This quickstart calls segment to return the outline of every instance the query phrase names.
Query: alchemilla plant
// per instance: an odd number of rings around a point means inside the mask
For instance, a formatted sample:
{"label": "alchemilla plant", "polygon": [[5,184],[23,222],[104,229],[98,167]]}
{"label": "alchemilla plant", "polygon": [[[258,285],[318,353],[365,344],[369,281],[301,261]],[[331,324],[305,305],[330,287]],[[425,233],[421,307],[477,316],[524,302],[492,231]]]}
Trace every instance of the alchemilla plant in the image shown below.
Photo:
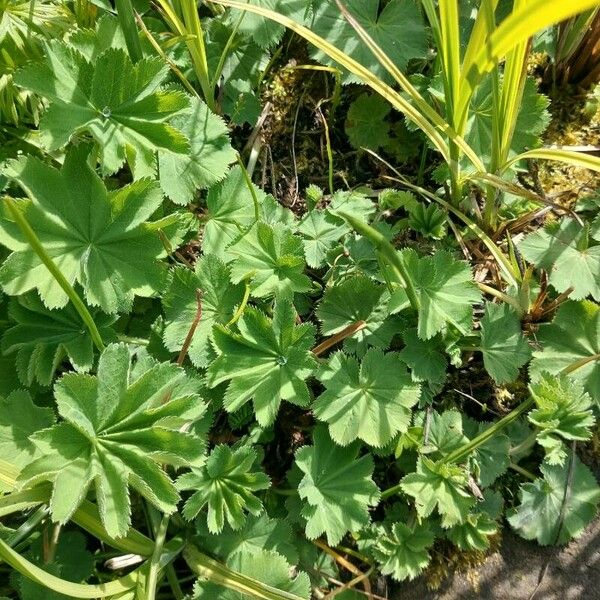
{"label": "alchemilla plant", "polygon": [[[0,290],[0,593],[4,598],[237,599],[381,598],[390,584],[427,575],[434,554],[486,555],[504,527],[542,545],[562,545],[581,535],[598,513],[600,376],[600,160],[586,151],[594,139],[570,149],[555,138],[565,114],[559,80],[548,86],[546,64],[559,74],[589,36],[600,10],[597,0],[440,0],[216,1],[160,0],[157,4],[44,1],[34,3],[0,2]],[[600,72],[592,62],[576,97],[587,99],[574,130],[587,135],[598,121],[598,93],[590,85]],[[577,177],[586,177],[586,192],[576,195]],[[567,192],[557,188],[560,177],[571,181]]]}

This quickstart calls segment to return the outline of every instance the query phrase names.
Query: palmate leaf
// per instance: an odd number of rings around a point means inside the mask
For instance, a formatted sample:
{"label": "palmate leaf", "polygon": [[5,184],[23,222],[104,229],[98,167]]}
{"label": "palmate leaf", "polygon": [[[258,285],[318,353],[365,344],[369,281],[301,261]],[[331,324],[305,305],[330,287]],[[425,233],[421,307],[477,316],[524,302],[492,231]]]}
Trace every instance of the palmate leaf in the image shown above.
{"label": "palmate leaf", "polygon": [[[470,458],[473,469],[474,476],[481,488],[485,488],[492,484],[499,476],[506,472],[511,461],[510,451],[511,441],[507,435],[498,431],[497,433],[480,446],[472,453]],[[468,438],[472,439],[477,435],[483,432],[492,425],[486,422],[479,423],[472,419],[464,415],[462,416],[464,431]]]}
{"label": "palmate leaf", "polygon": [[205,548],[219,557],[224,559],[243,554],[248,555],[263,550],[276,552],[285,558],[289,563],[294,565],[298,563],[298,552],[295,545],[296,540],[289,524],[281,519],[271,519],[265,512],[257,516],[251,515],[247,516],[243,525],[240,529],[234,530],[227,524],[219,534],[212,534],[201,532]]}
{"label": "palmate leaf", "polygon": [[[520,492],[520,504],[507,519],[521,537],[530,540],[535,539],[542,545],[563,544],[579,536],[595,516],[600,497],[600,489],[591,471],[575,456],[572,475],[569,479],[570,459],[561,466],[543,463],[540,468],[544,477],[535,481],[522,484]],[[570,479],[568,494],[564,503],[565,489]]]}
{"label": "palmate leaf", "polygon": [[418,576],[429,563],[430,557],[428,550],[434,543],[434,534],[426,523],[417,524],[412,527],[400,522],[392,524],[389,528],[381,527],[376,543],[372,549],[372,554],[380,566],[382,574],[389,575],[396,581],[411,580]]}
{"label": "palmate leaf", "polygon": [[384,354],[380,349],[369,349],[360,364],[354,357],[338,352],[333,355],[324,369],[320,371],[319,378],[326,389],[313,403],[313,412],[318,419],[329,423],[329,432],[333,440],[341,445],[347,445],[358,438],[375,447],[381,447],[388,443],[398,432],[405,432],[410,424],[411,408],[419,401],[421,387],[413,382],[397,353]]}
{"label": "palmate leaf", "polygon": [[489,548],[490,544],[489,538],[498,531],[497,523],[484,513],[471,513],[466,518],[464,522],[455,526],[448,530],[446,534],[449,540],[462,550],[476,550],[483,551]]}
{"label": "palmate leaf", "polygon": [[[160,291],[166,282],[166,267],[159,259],[167,254],[157,230],[162,229],[166,237],[175,240],[177,217],[173,216],[154,222],[146,221],[162,203],[162,195],[156,183],[143,179],[111,192],[107,191],[102,181],[87,164],[87,148],[75,147],[67,155],[60,171],[31,156],[9,163],[6,173],[27,192],[30,199],[19,206],[47,252],[71,284],[79,283],[89,304],[111,314],[130,309],[135,295],[151,296]],[[0,242],[13,251],[0,268],[0,283],[8,294],[22,294],[36,288],[46,306],[51,309],[66,307],[68,299],[66,294],[25,240],[22,234],[8,216],[0,221]]]}
{"label": "palmate leaf", "polygon": [[[30,292],[11,301],[9,308],[10,319],[17,322],[2,335],[1,347],[3,354],[8,355],[17,353],[17,371],[22,384],[30,387],[35,379],[42,385],[47,386],[51,384],[57,369],[66,357],[77,372],[87,372],[92,368],[94,357],[93,342],[87,329],[82,328],[81,319],[72,304],[68,304],[65,308],[51,311],[46,308],[37,294]],[[110,325],[114,322],[115,318],[96,310],[91,312],[103,340],[111,337]]]}
{"label": "palmate leaf", "polygon": [[436,385],[445,381],[448,362],[442,350],[438,339],[423,340],[419,338],[416,329],[409,329],[402,332],[402,336],[405,346],[400,353],[400,358],[410,367],[412,377],[415,381],[426,382]]}
{"label": "palmate leaf", "polygon": [[182,132],[190,141],[190,151],[185,154],[179,154],[168,151],[160,150],[158,154],[159,177],[161,186],[166,196],[179,205],[193,201],[195,190],[208,188],[224,178],[230,164],[236,161],[236,154],[230,143],[227,126],[220,117],[212,113],[206,104],[195,97],[191,102],[191,108],[173,118],[170,123]]}
{"label": "palmate leaf", "polygon": [[526,260],[534,264],[539,268],[548,271],[550,284],[560,293],[566,292],[569,288],[573,288],[569,296],[576,300],[592,296],[595,300],[600,301],[600,245],[590,246],[587,228],[583,228],[575,221],[571,219],[565,219],[558,223],[550,223],[545,227],[530,234],[519,244],[519,249]]}
{"label": "palmate leaf", "polygon": [[173,364],[156,362],[148,358],[135,365],[125,344],[111,344],[101,355],[96,376],[68,373],[57,382],[54,389],[57,407],[63,421],[34,435],[31,439],[43,454],[21,470],[18,480],[19,487],[31,487],[42,481],[51,481],[53,489],[50,509],[55,522],[65,523],[82,502],[90,486],[94,482],[102,522],[108,534],[118,538],[126,534],[130,524],[130,501],[128,487],[133,488],[161,511],[171,514],[176,508],[179,496],[171,479],[159,466],[165,464],[186,466],[201,458],[204,446],[200,437],[182,430],[185,425],[198,419],[204,413],[205,405],[195,392],[199,385],[187,377],[182,369]]}
{"label": "palmate leaf", "polygon": [[563,441],[570,440],[584,441],[589,439],[592,434],[591,428],[595,425],[595,418],[592,411],[592,401],[589,395],[585,392],[582,384],[566,375],[552,376],[545,373],[537,382],[530,384],[530,392],[536,403],[536,408],[531,411],[528,416],[529,421],[539,429],[537,440],[544,448],[546,452],[546,459],[549,464],[563,464],[567,454]]}
{"label": "palmate leaf", "polygon": [[[311,595],[310,579],[306,573],[302,572],[297,573],[294,578],[291,574],[291,568],[283,556],[271,551],[261,550],[250,554],[246,553],[236,555],[227,561],[227,566],[233,570],[273,588],[293,594],[299,598],[309,599]],[[256,598],[255,594],[245,594],[241,592],[232,590],[218,584],[203,580],[199,580],[195,585],[192,600],[250,600]]]}
{"label": "palmate leaf", "polygon": [[[0,457],[18,469],[24,467],[40,456],[40,451],[30,439],[36,432],[51,426],[55,421],[52,409],[39,407],[34,404],[28,392],[18,390],[13,392],[5,398],[0,397]],[[0,482],[0,492],[3,486]]]}
{"label": "palmate leaf", "polygon": [[481,330],[480,347],[483,357],[484,365],[487,371],[497,384],[502,384],[514,381],[518,376],[520,367],[527,363],[531,356],[531,351],[526,339],[523,335],[519,318],[510,306],[506,304],[499,305],[486,302],[484,316],[481,321]]}
{"label": "palmate leaf", "polygon": [[365,276],[355,276],[329,288],[325,292],[316,312],[321,324],[321,334],[326,335],[333,335],[360,321],[365,321],[365,327],[345,341],[345,346],[349,351],[364,354],[370,345],[384,349],[388,347],[396,330],[394,323],[388,319],[389,314],[388,309],[389,295],[386,286],[375,283]]}
{"label": "palmate leaf", "polygon": [[[399,69],[404,69],[410,59],[425,57],[427,52],[427,36],[424,22],[419,7],[411,0],[392,0],[386,4],[380,12],[380,1],[364,2],[360,0],[346,0],[344,4],[348,10]],[[390,75],[361,40],[354,30],[341,13],[335,0],[328,0],[319,5],[310,21],[310,29],[367,68],[375,76],[387,82],[392,80]],[[340,67],[320,51],[314,51],[315,58],[320,62]],[[343,83],[363,83],[357,77],[344,71],[342,78]]]}
{"label": "palmate leaf", "polygon": [[358,443],[343,449],[332,442],[324,426],[316,426],[313,435],[313,445],[300,448],[296,453],[296,465],[304,475],[298,486],[299,497],[304,501],[302,516],[307,520],[305,533],[309,539],[314,539],[325,533],[329,544],[333,546],[337,545],[347,531],[357,531],[369,522],[369,507],[376,506],[379,500],[379,491],[372,478],[374,466],[371,455],[364,455],[358,459],[359,447]]}
{"label": "palmate leaf", "polygon": [[249,279],[253,297],[275,296],[291,298],[295,292],[305,292],[310,289],[311,281],[304,273],[305,262],[301,239],[293,234],[289,228],[279,223],[270,225],[259,220],[234,243],[228,249],[228,254],[235,258],[232,264],[232,282],[237,283]]}
{"label": "palmate leaf", "polygon": [[207,526],[211,533],[219,533],[223,530],[225,519],[233,530],[238,530],[244,525],[246,518],[245,511],[258,516],[263,510],[263,504],[253,493],[270,487],[270,478],[255,467],[258,456],[255,450],[248,446],[234,449],[224,445],[215,446],[204,466],[178,477],[177,488],[181,490],[195,490],[186,502],[183,511],[184,517],[189,520],[194,519],[207,506]]}
{"label": "palmate leaf", "polygon": [[345,127],[346,133],[352,146],[357,149],[364,147],[377,151],[381,147],[386,145],[389,141],[390,124],[385,121],[386,116],[391,112],[391,105],[379,95],[362,94],[349,106]]}
{"label": "palmate leaf", "polygon": [[326,259],[328,251],[331,250],[335,243],[347,232],[347,228],[325,211],[317,210],[313,210],[306,214],[298,226],[298,232],[302,235],[305,255],[307,264],[313,268],[317,268],[322,267]]}
{"label": "palmate leaf", "polygon": [[442,527],[448,528],[463,522],[466,518],[476,499],[465,490],[467,483],[467,475],[462,467],[452,464],[435,463],[424,455],[418,459],[416,472],[407,475],[402,479],[401,486],[403,491],[414,499],[416,509],[420,518],[426,518],[437,508],[441,518]]}
{"label": "palmate leaf", "polygon": [[197,316],[198,306],[197,291],[200,290],[201,314],[187,353],[193,364],[198,367],[207,367],[212,351],[211,344],[213,326],[218,323],[224,325],[232,319],[236,305],[241,303],[244,294],[243,286],[230,284],[230,269],[213,255],[205,255],[197,261],[193,272],[186,268],[180,267],[173,270],[171,283],[162,299],[165,315],[164,343],[167,349],[173,352],[180,351]]}
{"label": "palmate leaf", "polygon": [[540,325],[535,337],[540,350],[534,351],[529,371],[532,380],[538,380],[544,372],[555,375],[567,370],[570,376],[583,384],[585,389],[596,402],[600,404],[600,306],[590,301],[566,302],[559,309],[552,323]]}
{"label": "palmate leaf", "polygon": [[211,364],[207,372],[208,387],[214,387],[226,381],[230,381],[223,400],[225,409],[229,412],[234,412],[252,399],[257,421],[265,427],[274,422],[282,400],[286,400],[299,406],[308,406],[310,399],[308,388],[305,382],[315,369],[316,362],[310,350],[314,343],[314,329],[310,324],[295,325],[296,313],[290,301],[280,300],[276,302],[272,320],[255,308],[247,308],[238,323],[239,333],[217,324],[213,334],[216,349],[219,355]]}
{"label": "palmate leaf", "polygon": [[15,75],[15,83],[47,98],[51,102],[40,123],[43,141],[49,150],[56,150],[66,145],[74,134],[85,130],[90,133],[98,144],[100,161],[105,172],[114,173],[127,161],[136,179],[156,174],[156,152],[160,149],[178,154],[187,153],[190,149],[189,141],[183,133],[169,124],[167,121],[189,106],[189,99],[183,92],[159,89],[169,74],[168,65],[158,57],[144,58],[134,65],[123,49],[109,48],[97,57],[93,63],[88,61],[75,49],[60,42],[53,41],[46,46],[44,62],[28,65]]}
{"label": "palmate leaf", "polygon": [[472,305],[480,301],[481,296],[473,279],[470,267],[466,262],[455,260],[447,251],[439,251],[431,257],[420,257],[412,250],[404,250],[401,254],[416,291],[419,302],[418,334],[421,339],[429,339],[437,333],[445,330],[448,325],[452,325],[462,333],[467,334],[472,328]]}

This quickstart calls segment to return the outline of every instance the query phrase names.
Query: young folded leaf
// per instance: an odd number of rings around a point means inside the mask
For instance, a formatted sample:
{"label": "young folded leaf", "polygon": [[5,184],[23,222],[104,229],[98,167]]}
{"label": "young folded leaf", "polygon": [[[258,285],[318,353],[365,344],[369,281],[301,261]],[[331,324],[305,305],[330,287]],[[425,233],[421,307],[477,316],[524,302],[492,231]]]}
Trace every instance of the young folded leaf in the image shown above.
{"label": "young folded leaf", "polygon": [[255,308],[247,308],[238,323],[239,333],[220,325],[216,326],[213,331],[214,344],[219,355],[206,372],[208,387],[214,387],[225,381],[230,381],[223,402],[227,412],[234,412],[252,399],[257,421],[267,427],[275,421],[282,399],[303,407],[308,406],[310,399],[309,391],[305,381],[315,370],[316,362],[310,350],[314,343],[314,328],[308,324],[296,325],[296,313],[290,301],[280,300],[276,302],[272,320]]}
{"label": "young folded leaf", "polygon": [[461,523],[466,519],[471,507],[476,499],[466,491],[468,480],[467,474],[464,468],[454,464],[435,463],[424,455],[418,459],[416,472],[408,474],[402,479],[401,488],[406,494],[414,499],[417,512],[420,518],[429,517],[436,507],[441,517],[442,527],[448,528]]}
{"label": "young folded leaf", "polygon": [[407,579],[412,580],[419,575],[428,564],[430,559],[428,549],[432,547],[434,542],[434,535],[427,524],[416,524],[412,528],[403,523],[395,523],[389,528],[380,527],[376,543],[372,549],[372,554],[380,566],[382,574],[391,576],[394,580],[399,581]]}
{"label": "young folded leaf", "polygon": [[217,534],[223,530],[225,519],[233,530],[239,530],[246,521],[245,511],[258,516],[263,510],[262,502],[255,496],[254,492],[270,488],[270,478],[255,466],[258,457],[256,451],[251,446],[234,449],[224,445],[219,445],[214,448],[203,467],[180,476],[176,483],[178,490],[194,490],[192,496],[186,501],[183,511],[184,517],[189,520],[194,519],[207,506],[207,521],[209,532]]}
{"label": "young folded leaf", "polygon": [[547,462],[552,465],[563,464],[567,455],[564,440],[571,440],[584,441],[590,439],[592,433],[591,429],[596,422],[592,410],[592,401],[589,395],[585,392],[582,384],[566,375],[554,376],[545,373],[537,382],[530,385],[530,392],[534,399],[537,407],[531,411],[528,416],[529,421],[539,429],[537,436],[537,442],[545,448]]}
{"label": "young folded leaf", "polygon": [[522,332],[520,320],[510,306],[503,304],[486,303],[484,316],[481,320],[481,330],[480,347],[483,357],[484,365],[487,371],[497,384],[503,384],[513,382],[518,377],[519,369],[529,361],[531,353],[528,343]]}
{"label": "young folded leaf", "polygon": [[[67,356],[74,369],[80,372],[87,372],[92,368],[94,360],[94,348],[92,339],[87,329],[82,330],[81,319],[72,304],[58,310],[48,310],[35,292],[31,292],[13,299],[9,306],[9,317],[17,323],[5,331],[2,337],[1,348],[4,354],[17,353],[17,371],[22,384],[30,387],[34,380],[44,386],[48,386],[52,383],[57,369]],[[103,340],[108,340],[113,334],[109,327],[115,320],[115,316],[109,316],[97,310],[91,312]]]}
{"label": "young folded leaf", "polygon": [[173,352],[180,351],[197,316],[198,310],[197,290],[200,290],[201,315],[188,350],[188,357],[196,367],[206,367],[213,352],[211,347],[212,331],[214,324],[226,325],[232,318],[236,307],[241,303],[244,294],[243,285],[231,285],[229,268],[213,255],[205,255],[197,261],[193,272],[184,267],[175,268],[172,273],[172,280],[162,300],[165,313],[165,327],[163,337],[166,348]]}
{"label": "young folded leaf", "polygon": [[388,443],[398,432],[405,432],[410,424],[412,407],[418,402],[420,395],[420,386],[412,381],[411,377],[397,353],[384,354],[381,350],[372,348],[368,351],[360,364],[354,357],[346,355],[342,352],[335,353],[318,376],[326,389],[314,402],[313,410],[317,419],[329,423],[329,432],[333,440],[341,445],[346,445],[360,438],[372,446],[381,447]]}
{"label": "young folded leaf", "polygon": [[529,370],[532,381],[537,381],[544,372],[556,375],[566,371],[574,379],[582,383],[587,392],[600,406],[600,306],[590,301],[566,302],[559,309],[552,323],[542,324],[536,334],[536,341],[541,349],[534,351]]}
{"label": "young folded leaf", "polygon": [[258,221],[246,232],[241,235],[226,251],[235,258],[232,264],[232,280],[237,283],[249,278],[253,297],[277,296],[292,299],[294,293],[309,291],[312,282],[304,272],[305,265],[303,248],[301,239],[293,234],[290,229],[279,223],[271,225]]}
{"label": "young folded leaf", "polygon": [[462,333],[466,334],[471,331],[473,314],[472,305],[480,301],[481,296],[475,283],[469,265],[465,262],[456,260],[447,251],[439,251],[431,257],[419,257],[414,250],[403,250],[400,255],[416,290],[419,303],[418,336],[422,339],[429,339],[437,333],[445,330],[448,325],[452,325]]}
{"label": "young folded leaf", "polygon": [[[577,457],[573,457],[575,461],[572,474],[569,475],[571,457],[562,465],[550,465],[544,462],[540,467],[543,477],[522,485],[520,492],[520,504],[508,518],[509,524],[524,538],[528,540],[536,539],[542,545],[565,544],[570,540],[579,536],[596,515],[596,509],[600,500],[600,489],[593,474]],[[567,485],[568,491],[565,502],[565,489]]]}
{"label": "young folded leaf", "polygon": [[[82,286],[87,302],[110,314],[130,310],[135,295],[151,296],[160,291],[166,282],[167,269],[160,260],[166,253],[159,231],[175,242],[178,216],[174,215],[152,222],[147,221],[162,203],[162,195],[156,183],[148,179],[140,180],[109,193],[103,182],[87,163],[88,148],[80,146],[70,150],[60,171],[31,156],[10,162],[5,172],[28,193],[30,200],[22,202],[18,206],[50,256],[71,284],[78,283]],[[47,308],[64,308],[68,302],[67,295],[26,241],[10,217],[6,216],[0,222],[0,242],[13,251],[0,268],[0,282],[7,293],[17,295],[36,288]]]}
{"label": "young folded leaf", "polygon": [[498,524],[485,513],[470,513],[466,518],[464,522],[455,526],[448,530],[446,534],[449,540],[462,550],[475,550],[484,551],[489,548],[490,544],[489,538],[498,531]]}
{"label": "young folded leaf", "polygon": [[105,173],[110,174],[119,170],[127,159],[135,179],[156,175],[156,151],[161,150],[180,154],[189,152],[190,144],[185,135],[167,122],[190,105],[187,95],[180,91],[159,89],[169,75],[169,67],[159,57],[145,58],[134,65],[127,52],[119,48],[108,48],[91,63],[75,49],[57,41],[52,41],[46,45],[44,62],[28,65],[15,74],[15,83],[47,98],[50,103],[40,122],[42,140],[50,152],[66,145],[74,134],[87,130],[98,144],[100,162]]}
{"label": "young folded leaf", "polygon": [[582,228],[575,220],[565,219],[557,223],[550,223],[544,229],[540,229],[530,234],[519,244],[519,248],[525,259],[542,269],[548,271],[550,284],[560,293],[566,292],[569,288],[573,288],[570,297],[576,300],[583,299],[591,295],[596,301],[600,301],[600,245],[589,245],[589,232],[587,227]]}
{"label": "young folded leaf", "polygon": [[172,481],[160,465],[188,466],[198,460],[204,451],[204,440],[195,434],[182,432],[183,426],[200,418],[206,406],[197,394],[198,384],[186,376],[185,372],[174,364],[157,362],[149,358],[136,366],[125,344],[111,344],[101,355],[96,376],[68,373],[56,383],[54,393],[59,413],[63,421],[32,436],[32,440],[43,455],[26,466],[19,475],[18,484],[21,488],[34,486],[41,481],[51,481],[53,488],[50,508],[54,521],[66,523],[85,497],[90,486],[94,482],[102,522],[108,534],[114,537],[124,537],[130,526],[130,500],[128,488],[132,488],[163,512],[168,513],[175,511],[179,496]]}
{"label": "young folded leaf", "polygon": [[304,475],[298,486],[299,497],[304,501],[302,515],[306,520],[306,534],[309,539],[314,539],[325,533],[329,544],[333,546],[337,545],[348,531],[356,531],[370,522],[369,508],[377,505],[379,501],[379,491],[372,479],[374,467],[372,455],[365,455],[358,458],[360,447],[358,443],[343,449],[331,441],[325,426],[317,426],[314,430],[313,445],[300,448],[296,453],[296,465]]}

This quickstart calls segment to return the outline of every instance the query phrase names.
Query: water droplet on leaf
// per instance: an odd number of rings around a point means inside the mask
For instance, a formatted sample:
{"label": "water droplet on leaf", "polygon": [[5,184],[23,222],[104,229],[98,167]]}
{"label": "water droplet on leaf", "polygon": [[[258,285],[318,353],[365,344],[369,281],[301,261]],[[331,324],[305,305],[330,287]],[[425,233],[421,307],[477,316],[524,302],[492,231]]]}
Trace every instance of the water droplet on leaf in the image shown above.
{"label": "water droplet on leaf", "polygon": [[279,356],[276,360],[277,364],[281,366],[283,366],[287,364],[287,358],[284,356]]}

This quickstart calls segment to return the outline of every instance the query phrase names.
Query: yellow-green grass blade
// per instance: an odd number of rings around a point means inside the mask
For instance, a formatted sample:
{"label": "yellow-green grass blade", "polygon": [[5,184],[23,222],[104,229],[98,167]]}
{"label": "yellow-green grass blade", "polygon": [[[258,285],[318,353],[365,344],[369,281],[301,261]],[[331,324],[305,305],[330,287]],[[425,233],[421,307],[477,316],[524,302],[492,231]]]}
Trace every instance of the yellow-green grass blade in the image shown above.
{"label": "yellow-green grass blade", "polygon": [[392,76],[398,84],[409,96],[419,111],[440,131],[457,146],[462,150],[465,155],[475,166],[479,170],[485,170],[478,156],[467,143],[442,117],[423,97],[410,81],[400,70],[369,34],[344,6],[341,2],[337,0],[340,9],[344,16],[380,63]]}
{"label": "yellow-green grass blade", "polygon": [[572,53],[576,51],[586,33],[600,9],[596,8],[579,15],[568,22],[561,33],[561,37],[557,51],[556,61],[559,62],[568,59]]}
{"label": "yellow-green grass blade", "polygon": [[462,120],[467,110],[472,96],[478,84],[485,75],[491,71],[501,58],[505,56],[512,48],[525,41],[538,31],[574,16],[587,10],[600,6],[600,0],[532,0],[528,4],[515,10],[500,24],[468,62],[463,65],[463,83],[461,87],[458,110]]}
{"label": "yellow-green grass blade", "polygon": [[565,150],[557,148],[541,148],[530,150],[520,154],[510,159],[505,165],[506,169],[521,160],[528,159],[533,159],[557,161],[581,168],[585,168],[593,171],[600,172],[600,157],[592,156],[586,153],[569,150]]}
{"label": "yellow-green grass blade", "polygon": [[[424,117],[422,113],[399,93],[391,87],[376,77],[365,67],[307,28],[292,20],[274,11],[257,6],[231,0],[209,0],[218,4],[254,13],[277,22],[293,31],[317,47],[334,60],[356,75],[370,87],[388,101],[396,109],[402,112],[424,132],[446,161],[450,161],[449,147],[438,129],[450,137],[456,137],[447,123],[440,119],[443,123],[436,127]],[[462,139],[462,144],[468,148],[467,144]],[[471,151],[471,155],[475,154]]]}
{"label": "yellow-green grass blade", "polygon": [[460,84],[460,58],[461,54],[460,43],[458,5],[456,0],[439,0],[440,31],[441,45],[439,49],[441,54],[446,90],[446,104],[449,116],[450,124],[456,129],[457,123],[455,110],[459,94]]}

